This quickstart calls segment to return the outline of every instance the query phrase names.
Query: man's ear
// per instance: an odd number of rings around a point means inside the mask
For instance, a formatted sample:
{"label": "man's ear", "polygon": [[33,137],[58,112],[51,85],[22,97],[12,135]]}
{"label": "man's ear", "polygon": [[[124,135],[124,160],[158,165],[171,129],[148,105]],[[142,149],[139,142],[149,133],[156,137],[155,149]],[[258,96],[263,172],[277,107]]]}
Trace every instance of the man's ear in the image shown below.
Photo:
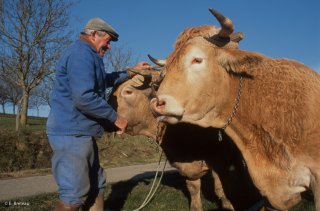
{"label": "man's ear", "polygon": [[95,40],[95,36],[97,35],[97,31],[95,30],[93,30],[90,35],[91,38],[94,42]]}

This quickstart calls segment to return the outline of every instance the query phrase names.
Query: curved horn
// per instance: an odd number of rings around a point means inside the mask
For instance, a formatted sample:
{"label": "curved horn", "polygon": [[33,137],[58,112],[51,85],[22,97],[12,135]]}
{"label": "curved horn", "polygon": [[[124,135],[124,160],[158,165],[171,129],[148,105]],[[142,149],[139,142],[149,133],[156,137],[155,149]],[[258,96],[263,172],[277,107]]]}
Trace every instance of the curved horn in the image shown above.
{"label": "curved horn", "polygon": [[230,40],[234,41],[235,42],[240,42],[244,37],[244,33],[240,32],[236,32],[238,33],[234,33],[230,35]]}
{"label": "curved horn", "polygon": [[161,60],[153,58],[150,54],[147,55],[151,61],[161,67],[164,67],[166,64],[166,60]]}
{"label": "curved horn", "polygon": [[165,71],[164,70],[160,70],[160,71],[147,69],[143,70],[136,70],[129,68],[126,70],[134,73],[135,73],[135,74],[143,76],[145,78],[152,78],[150,79],[154,82],[158,82],[160,83],[164,77],[165,73]]}
{"label": "curved horn", "polygon": [[227,38],[232,34],[234,30],[234,26],[232,21],[228,18],[222,14],[217,11],[213,9],[209,8],[209,10],[216,18],[219,22],[221,26],[221,30],[219,32],[218,36],[223,38]]}
{"label": "curved horn", "polygon": [[134,73],[138,75],[140,75],[146,77],[151,76],[152,75],[152,71],[150,70],[144,69],[146,70],[136,70],[129,68],[126,70]]}

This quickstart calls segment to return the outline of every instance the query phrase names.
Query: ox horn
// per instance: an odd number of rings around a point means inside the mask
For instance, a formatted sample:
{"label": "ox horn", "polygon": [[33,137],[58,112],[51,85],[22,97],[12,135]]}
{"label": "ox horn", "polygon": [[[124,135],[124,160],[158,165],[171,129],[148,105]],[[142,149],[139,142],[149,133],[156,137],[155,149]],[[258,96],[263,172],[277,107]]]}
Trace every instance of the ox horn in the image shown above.
{"label": "ox horn", "polygon": [[140,70],[136,70],[129,68],[126,70],[134,73],[138,75],[140,75],[146,77],[151,76],[152,74],[152,70],[148,69]]}
{"label": "ox horn", "polygon": [[156,59],[149,54],[147,55],[152,62],[157,65],[161,67],[164,67],[166,64],[166,60],[164,60]]}
{"label": "ox horn", "polygon": [[219,22],[221,26],[221,30],[219,32],[218,36],[222,38],[229,38],[229,36],[233,33],[234,29],[234,26],[232,21],[228,18],[222,14],[217,11],[213,9],[209,8],[209,10],[216,18]]}
{"label": "ox horn", "polygon": [[153,78],[151,80],[156,83],[160,83],[164,77],[164,70],[160,70],[160,71],[154,68],[142,70],[136,70],[129,68],[126,70],[134,73],[135,73],[135,74],[143,76],[145,78],[151,78],[149,77]]}

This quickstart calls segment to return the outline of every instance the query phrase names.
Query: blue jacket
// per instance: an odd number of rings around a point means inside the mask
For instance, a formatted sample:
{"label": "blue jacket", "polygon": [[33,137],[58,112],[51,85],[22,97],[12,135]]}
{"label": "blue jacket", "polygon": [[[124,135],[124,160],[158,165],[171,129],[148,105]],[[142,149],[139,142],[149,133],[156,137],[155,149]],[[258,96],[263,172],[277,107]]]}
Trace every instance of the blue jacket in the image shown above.
{"label": "blue jacket", "polygon": [[106,73],[102,57],[97,52],[93,47],[83,40],[78,40],[65,50],[56,64],[55,79],[53,90],[50,97],[50,105],[51,109],[48,118],[46,131],[48,135],[76,135],[101,136],[104,130],[102,123],[107,120],[111,123],[114,123],[117,117],[116,111],[106,102],[105,95],[105,90],[125,80],[129,77],[126,71],[120,72]]}

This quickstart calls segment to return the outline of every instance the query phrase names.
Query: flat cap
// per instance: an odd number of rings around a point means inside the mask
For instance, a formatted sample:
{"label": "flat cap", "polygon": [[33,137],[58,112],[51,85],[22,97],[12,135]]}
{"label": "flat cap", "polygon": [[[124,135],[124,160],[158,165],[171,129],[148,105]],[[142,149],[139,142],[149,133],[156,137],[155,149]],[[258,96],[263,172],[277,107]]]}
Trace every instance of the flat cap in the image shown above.
{"label": "flat cap", "polygon": [[101,19],[99,18],[94,18],[90,20],[89,20],[84,29],[88,29],[100,31],[104,31],[108,33],[111,37],[113,42],[114,41],[118,41],[119,34],[117,33],[113,27]]}

